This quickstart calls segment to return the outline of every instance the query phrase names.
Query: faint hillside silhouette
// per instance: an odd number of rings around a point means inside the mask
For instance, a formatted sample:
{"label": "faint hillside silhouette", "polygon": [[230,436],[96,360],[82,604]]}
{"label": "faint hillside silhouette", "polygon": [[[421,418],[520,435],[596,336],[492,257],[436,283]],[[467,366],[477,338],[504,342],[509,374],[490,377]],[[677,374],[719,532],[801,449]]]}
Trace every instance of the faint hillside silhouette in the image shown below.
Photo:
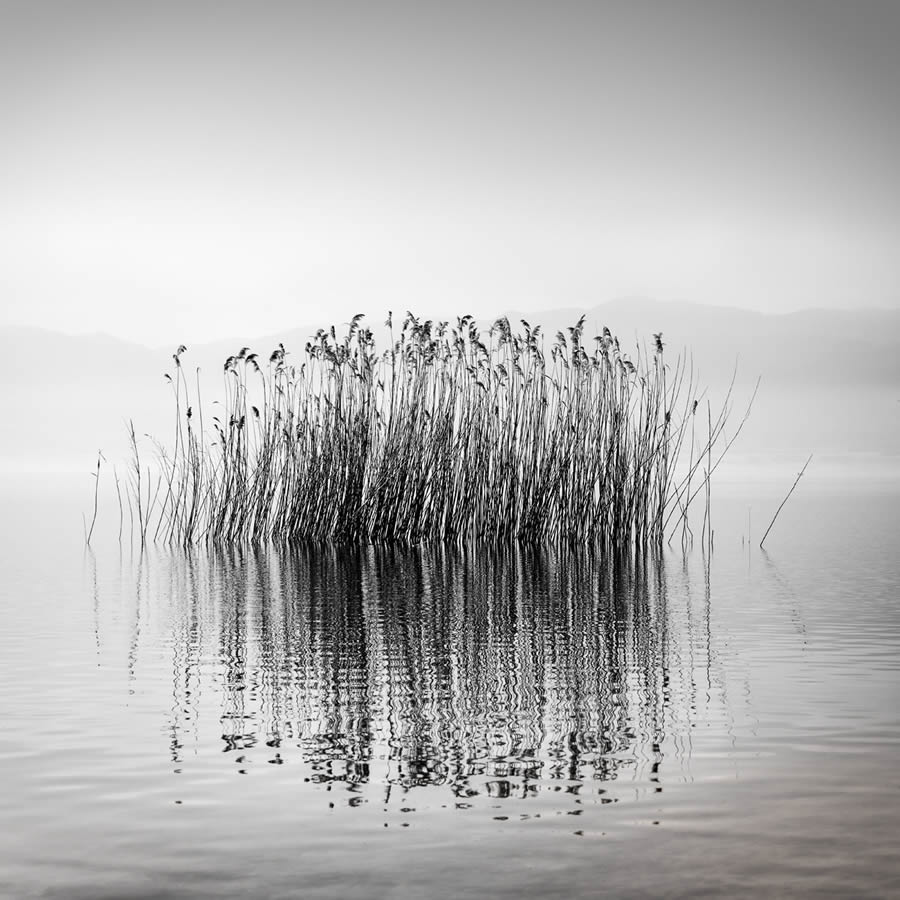
{"label": "faint hillside silhouette", "polygon": [[[716,395],[730,379],[737,363],[738,398],[761,376],[762,384],[750,422],[735,451],[870,451],[900,455],[900,310],[812,310],[782,315],[768,315],[737,309],[633,298],[593,306],[522,313],[508,311],[509,318],[542,325],[549,338],[585,314],[585,342],[606,327],[619,337],[625,350],[661,331],[669,359],[689,349],[700,379]],[[6,401],[0,462],[6,468],[54,466],[90,469],[100,446],[111,459],[126,455],[124,420],[133,417],[137,432],[155,434],[167,442],[172,429],[170,391],[163,375],[172,369],[172,355],[182,337],[174,334],[170,348],[150,348],[102,334],[72,336],[36,327],[0,327],[0,388]],[[266,335],[235,335],[233,340],[189,346],[184,358],[185,371],[194,379],[199,367],[205,393],[212,399],[220,388],[223,359],[245,345],[265,356],[280,342],[299,355],[315,329],[333,324],[324,320],[313,327],[297,327]],[[381,320],[369,322],[381,346],[387,346],[387,332]]]}

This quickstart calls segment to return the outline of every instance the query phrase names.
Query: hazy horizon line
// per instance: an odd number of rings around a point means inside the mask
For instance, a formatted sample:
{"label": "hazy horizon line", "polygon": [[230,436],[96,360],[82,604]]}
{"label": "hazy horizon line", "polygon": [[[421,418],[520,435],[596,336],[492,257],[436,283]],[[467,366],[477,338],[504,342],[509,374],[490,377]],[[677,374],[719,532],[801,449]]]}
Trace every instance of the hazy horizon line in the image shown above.
{"label": "hazy horizon line", "polygon": [[[453,317],[474,314],[477,320],[484,321],[511,316],[535,319],[534,324],[540,324],[540,319],[535,317],[593,310],[620,304],[645,304],[662,307],[690,307],[697,310],[708,310],[715,313],[738,313],[766,319],[775,319],[812,314],[831,315],[900,314],[900,306],[867,306],[861,307],[815,306],[779,311],[758,310],[743,306],[721,305],[678,299],[664,299],[636,295],[618,297],[592,304],[577,304],[531,309],[508,308],[489,314],[478,314],[463,309],[448,316],[428,316],[424,311],[421,315],[406,305],[375,314],[366,312],[362,313],[364,322],[376,320],[380,326],[381,319],[391,313],[399,323],[409,310],[421,318],[430,318],[434,321],[452,321]],[[71,338],[106,338],[152,350],[165,349],[169,343],[189,340],[194,344],[206,345],[261,338],[306,328],[314,329],[335,325],[350,324],[331,320],[327,321],[302,321],[261,332],[241,335],[235,334],[219,337],[176,336],[165,343],[148,342],[101,329],[75,331],[26,322],[12,322],[0,325],[0,331],[25,330],[40,331]],[[335,318],[343,318],[345,313],[338,313]]]}

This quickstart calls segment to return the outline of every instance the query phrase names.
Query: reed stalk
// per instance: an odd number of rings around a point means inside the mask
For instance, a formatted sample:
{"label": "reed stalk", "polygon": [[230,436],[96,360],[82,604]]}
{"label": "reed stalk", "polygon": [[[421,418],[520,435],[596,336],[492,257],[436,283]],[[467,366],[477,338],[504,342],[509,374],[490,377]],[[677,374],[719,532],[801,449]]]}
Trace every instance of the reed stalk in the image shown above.
{"label": "reed stalk", "polygon": [[[503,317],[482,333],[469,315],[454,323],[423,321],[407,312],[398,333],[389,313],[390,346],[379,353],[372,333],[357,315],[340,337],[334,328],[318,330],[294,365],[280,344],[264,363],[246,346],[223,363],[223,402],[204,412],[198,375],[192,391],[182,369],[183,346],[175,353],[172,383],[176,418],[171,452],[156,442],[156,493],[149,466],[143,472],[133,425],[129,424],[133,466],[125,488],[143,546],[148,537],[175,544],[320,541],[425,542],[562,542],[618,548],[661,544],[680,530],[686,542],[688,511],[702,490],[709,535],[709,480],[749,414],[730,437],[726,433],[734,381],[717,416],[708,403],[707,435],[698,439],[693,425],[700,395],[692,362],[680,356],[668,363],[661,336],[629,356],[607,327],[586,346],[583,317],[547,345],[540,328],[523,320],[518,331]],[[689,447],[687,465],[679,457]]]}
{"label": "reed stalk", "polygon": [[797,486],[813,457],[811,453],[798,474],[790,489],[777,509],[773,517],[760,542],[759,547],[762,548],[778,516]]}

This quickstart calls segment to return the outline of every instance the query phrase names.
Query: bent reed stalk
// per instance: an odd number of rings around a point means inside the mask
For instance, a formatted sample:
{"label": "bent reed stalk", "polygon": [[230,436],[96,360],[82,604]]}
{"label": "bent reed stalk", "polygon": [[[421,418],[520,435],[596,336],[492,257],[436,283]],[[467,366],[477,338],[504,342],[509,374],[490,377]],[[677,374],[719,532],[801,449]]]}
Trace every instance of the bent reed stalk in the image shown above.
{"label": "bent reed stalk", "polygon": [[[575,542],[614,548],[660,544],[680,529],[686,541],[688,510],[740,430],[726,436],[734,378],[720,412],[697,439],[693,423],[700,398],[690,360],[679,356],[672,366],[665,363],[661,334],[631,360],[607,327],[587,347],[583,342],[584,318],[555,337],[547,355],[540,325],[514,332],[507,318],[500,318],[483,334],[469,315],[455,323],[422,321],[408,312],[396,337],[389,313],[390,347],[379,355],[372,332],[357,315],[342,338],[332,329],[318,331],[295,366],[282,344],[263,362],[246,347],[223,363],[224,400],[216,416],[202,411],[199,376],[192,392],[182,366],[183,346],[174,354],[176,427],[171,451],[155,440],[157,474],[143,468],[131,425],[132,475],[127,484],[130,515],[135,508],[142,546],[149,538],[177,544],[322,541],[425,542]],[[689,445],[690,459],[679,467],[679,455]]]}

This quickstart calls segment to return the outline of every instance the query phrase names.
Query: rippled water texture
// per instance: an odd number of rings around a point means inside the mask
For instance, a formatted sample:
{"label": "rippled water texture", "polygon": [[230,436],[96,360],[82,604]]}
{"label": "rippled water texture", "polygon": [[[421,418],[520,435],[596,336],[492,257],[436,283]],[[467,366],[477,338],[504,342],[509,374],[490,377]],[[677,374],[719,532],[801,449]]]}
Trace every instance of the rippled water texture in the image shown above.
{"label": "rippled water texture", "polygon": [[774,496],[725,497],[717,504],[714,554],[670,552],[658,560],[602,560],[586,552],[405,550],[370,547],[177,551],[120,547],[110,520],[85,553],[79,515],[90,504],[82,482],[75,505],[67,482],[3,484],[6,508],[20,511],[3,523],[0,653],[0,767],[0,894],[16,897],[800,896],[886,896],[900,892],[900,609],[897,488],[805,491],[792,499],[762,553],[749,537],[776,504]]}

